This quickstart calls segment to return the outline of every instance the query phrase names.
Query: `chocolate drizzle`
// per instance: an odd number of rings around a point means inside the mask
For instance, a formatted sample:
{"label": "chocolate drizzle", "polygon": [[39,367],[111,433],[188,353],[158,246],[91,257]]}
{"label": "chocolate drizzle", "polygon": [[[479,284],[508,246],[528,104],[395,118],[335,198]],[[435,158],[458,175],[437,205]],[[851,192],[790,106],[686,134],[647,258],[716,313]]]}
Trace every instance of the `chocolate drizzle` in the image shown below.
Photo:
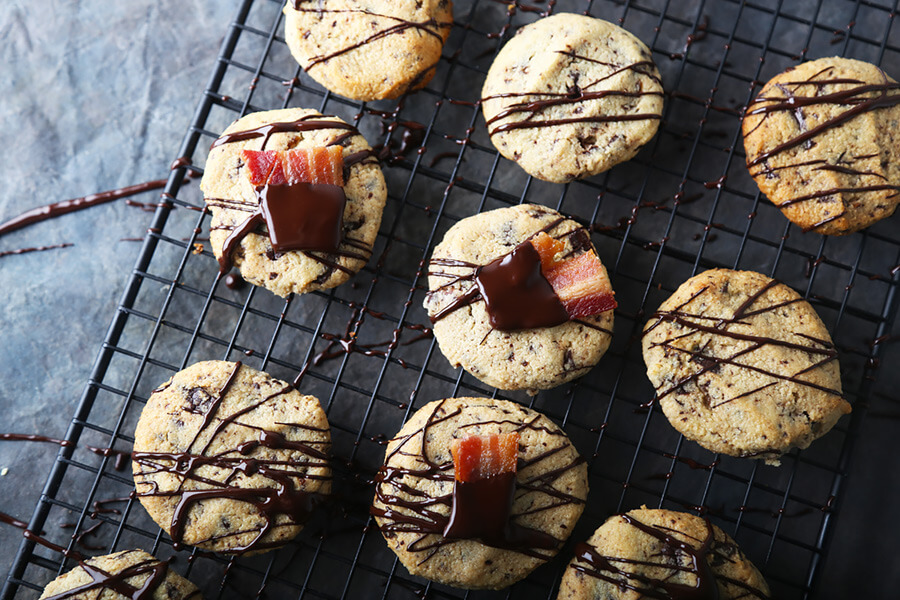
{"label": "chocolate drizzle", "polygon": [[[879,153],[857,156],[844,151],[833,161],[824,159],[795,162],[773,166],[769,160],[801,146],[808,150],[816,144],[816,138],[866,113],[900,104],[900,84],[890,81],[882,72],[883,82],[869,83],[850,78],[826,77],[835,67],[827,67],[805,80],[780,83],[775,86],[783,95],[760,95],[747,107],[745,118],[762,116],[744,136],[752,135],[773,114],[790,113],[797,122],[800,133],[747,159],[747,166],[753,177],[776,178],[780,169],[827,171],[844,175],[845,184],[801,194],[777,205],[782,208],[814,202],[824,205],[820,212],[821,219],[804,230],[816,230],[845,216],[850,201],[839,201],[841,195],[877,192],[890,192],[885,199],[900,197],[900,186],[888,181],[878,170],[882,157]],[[842,111],[811,128],[807,126],[805,109],[830,106],[846,107]],[[836,91],[826,91],[828,86],[850,86]],[[843,205],[834,212],[828,207],[836,202]]]}
{"label": "chocolate drizzle", "polygon": [[19,255],[34,252],[48,251],[49,250],[65,248],[73,246],[73,243],[59,243],[61,244],[56,244],[33,247],[20,248],[18,249],[0,252],[0,258],[13,255]]}
{"label": "chocolate drizzle", "polygon": [[[313,114],[308,114],[294,121],[269,123],[253,129],[224,134],[215,140],[209,149],[213,149],[226,144],[259,138],[263,138],[259,149],[264,150],[272,135],[276,133],[297,132],[336,129],[349,131],[356,135],[360,134],[355,127],[342,121],[336,120],[319,119],[323,115]],[[329,145],[339,144],[341,140],[334,140]]]}
{"label": "chocolate drizzle", "polygon": [[[304,67],[307,72],[316,66],[363,47],[378,40],[395,35],[400,35],[410,30],[414,30],[426,35],[434,37],[439,44],[443,44],[443,37],[439,30],[450,28],[452,23],[439,22],[432,18],[421,22],[410,21],[397,16],[377,13],[367,9],[325,9],[320,5],[314,8],[302,8],[303,0],[292,0],[292,8],[296,11],[322,15],[331,14],[345,14],[360,15],[360,19],[371,21],[374,27],[379,25],[373,18],[386,20],[395,24],[377,30],[373,33],[345,47],[330,53],[312,57]],[[413,78],[410,89],[414,88],[422,79],[422,74]],[[425,67],[423,74],[433,69],[435,64]]]}
{"label": "chocolate drizzle", "polygon": [[65,440],[43,436],[44,435],[32,434],[0,433],[0,441],[18,441],[39,442],[55,444],[64,447],[74,445],[72,442]]}
{"label": "chocolate drizzle", "polygon": [[[183,544],[185,529],[191,517],[191,509],[204,501],[218,499],[236,500],[245,503],[262,518],[263,524],[255,530],[232,531],[204,540],[190,542],[193,546],[235,537],[235,545],[242,534],[253,533],[252,541],[228,547],[229,554],[263,550],[281,545],[266,538],[276,528],[294,526],[305,522],[309,514],[325,497],[321,494],[302,490],[303,481],[326,480],[330,477],[309,472],[327,466],[328,456],[322,447],[327,441],[305,440],[301,441],[289,440],[282,433],[268,430],[243,422],[240,418],[266,406],[273,400],[293,390],[289,384],[259,401],[228,415],[219,415],[223,400],[236,379],[242,364],[238,361],[225,384],[213,395],[201,387],[190,391],[188,412],[202,415],[204,420],[184,452],[133,452],[137,497],[167,497],[177,499],[168,530],[177,548]],[[257,439],[245,441],[233,449],[211,455],[210,448],[219,434],[236,427],[257,431]],[[256,451],[263,448],[273,450],[287,449],[301,451],[306,457],[287,461],[262,457]],[[161,490],[154,476],[158,474],[175,475],[181,482],[173,491]],[[204,467],[211,467],[224,471],[226,475],[213,478],[199,470]],[[306,425],[282,423],[290,428],[319,432],[326,431]],[[262,476],[264,480],[253,483],[253,487],[244,487],[252,476]],[[201,444],[201,435],[206,435],[206,442]],[[243,486],[234,482],[243,478]],[[184,489],[189,481],[192,488]]]}
{"label": "chocolate drizzle", "polygon": [[0,225],[0,236],[38,222],[80,210],[144,192],[163,188],[167,184],[167,179],[160,179],[109,191],[92,194],[84,197],[67,200],[31,209],[5,222]]}
{"label": "chocolate drizzle", "polygon": [[[479,301],[485,301],[485,289],[495,302],[488,302],[486,308],[493,328],[504,332],[534,327],[550,327],[569,321],[568,315],[547,281],[539,272],[540,261],[529,240],[543,231],[556,239],[565,239],[573,246],[564,259],[592,249],[587,231],[581,227],[555,232],[566,221],[565,217],[559,217],[515,247],[513,251],[485,265],[479,265],[455,259],[435,257],[431,259],[429,277],[446,278],[447,282],[436,286],[432,283],[426,302],[431,322],[436,323],[457,310]],[[610,331],[582,319],[573,321],[607,333]],[[452,292],[452,300],[442,306],[437,306],[436,298],[447,295]],[[512,288],[514,280],[520,280],[518,287]],[[535,268],[541,279],[536,282]],[[455,274],[450,269],[464,271]]]}
{"label": "chocolate drizzle", "polygon": [[[89,561],[80,561],[80,568],[93,580],[64,592],[50,596],[45,600],[61,600],[70,598],[90,592],[95,592],[99,595],[108,590],[132,600],[149,600],[154,597],[154,592],[165,581],[168,570],[168,562],[154,559],[145,559],[114,574],[106,571],[94,565]],[[129,583],[127,579],[148,575],[139,586]],[[196,590],[185,598],[200,597],[200,592]]]}
{"label": "chocolate drizzle", "polygon": [[[375,476],[376,496],[370,513],[379,518],[380,528],[385,537],[392,537],[399,533],[415,534],[416,538],[406,544],[407,551],[426,553],[419,563],[427,561],[443,547],[461,541],[443,535],[449,524],[454,491],[453,463],[448,449],[446,462],[438,463],[430,458],[436,453],[428,448],[431,428],[462,414],[462,408],[447,410],[444,401],[437,402],[421,428],[393,440],[383,465]],[[519,458],[512,509],[506,528],[497,528],[495,536],[480,540],[487,545],[513,551],[542,561],[551,558],[564,541],[545,532],[532,529],[521,522],[522,517],[568,505],[585,503],[581,498],[557,488],[555,484],[564,475],[585,462],[579,455],[559,468],[547,469],[541,463],[571,449],[571,445],[563,432],[542,423],[543,417],[537,416],[524,422],[513,420],[498,420],[462,425],[460,431],[494,425],[511,426],[518,432],[539,431],[558,439],[558,444],[528,459]],[[394,466],[394,457],[415,455],[419,466],[412,468]],[[439,482],[443,492],[433,496],[418,484],[425,481]],[[515,511],[515,502],[529,495],[530,501],[518,502],[527,509]],[[465,515],[457,515],[457,519],[465,520]]]}
{"label": "chocolate drizzle", "polygon": [[28,524],[12,516],[2,512],[0,512],[0,522],[22,529],[27,531]]}
{"label": "chocolate drizzle", "polygon": [[509,514],[515,494],[515,472],[505,472],[487,478],[473,481],[454,481],[451,513],[443,534],[446,538],[465,539],[481,538],[494,545],[503,544],[505,540],[511,537],[507,531],[509,520]]}
{"label": "chocolate drizzle", "polygon": [[542,273],[540,257],[530,241],[524,241],[510,253],[476,269],[474,281],[484,302],[492,327],[502,331],[511,331],[541,327],[551,327],[567,322],[570,318],[549,282]]}
{"label": "chocolate drizzle", "polygon": [[[292,384],[297,388],[312,366],[317,366],[326,361],[357,353],[365,356],[387,358],[392,351],[401,345],[408,345],[432,337],[431,329],[416,323],[398,325],[392,332],[389,340],[378,341],[373,343],[363,340],[360,334],[360,330],[367,316],[379,319],[386,319],[386,314],[381,312],[372,310],[364,306],[358,306],[354,303],[349,303],[353,311],[351,317],[347,322],[344,332],[340,334],[327,332],[323,332],[318,335],[328,342],[325,348],[319,352],[311,359],[306,361]],[[401,343],[400,338],[406,330],[418,332],[416,336]],[[402,367],[406,368],[407,364],[403,359],[397,359]]]}
{"label": "chocolate drizzle", "polygon": [[[733,326],[750,326],[754,317],[762,317],[802,300],[799,296],[791,300],[766,305],[750,310],[764,299],[765,294],[780,284],[775,279],[770,281],[748,296],[730,317],[710,316],[688,310],[691,304],[702,297],[711,287],[705,286],[674,310],[660,310],[652,315],[644,332],[645,336],[664,323],[672,323],[678,326],[672,337],[652,343],[652,347],[660,347],[669,353],[690,355],[690,364],[696,364],[697,368],[691,374],[657,389],[656,401],[673,394],[690,393],[695,386],[699,386],[701,375],[717,371],[723,365],[729,365],[764,376],[768,381],[751,390],[710,405],[711,411],[727,403],[751,396],[784,381],[810,388],[840,398],[844,397],[839,389],[832,389],[801,377],[837,359],[837,352],[833,344],[829,341],[785,330],[785,338],[801,338],[802,342],[775,338],[734,331]],[[809,356],[807,363],[792,374],[784,374],[775,370],[740,362],[741,358],[769,346],[784,348]],[[696,349],[690,349],[689,337],[705,334],[737,342],[745,342],[727,356],[721,356],[708,348],[709,342]]]}
{"label": "chocolate drizzle", "polygon": [[[591,90],[603,82],[623,72],[632,71],[661,85],[661,81],[655,70],[654,64],[648,60],[625,65],[620,65],[600,61],[568,51],[556,51],[575,60],[581,60],[609,67],[612,72],[581,87],[575,81],[566,92],[529,92],[496,94],[482,98],[481,103],[497,99],[522,98],[521,101],[510,104],[486,121],[490,136],[507,131],[555,126],[576,123],[607,123],[648,120],[659,120],[662,116],[652,113],[589,114],[555,119],[537,119],[543,112],[552,107],[578,104],[610,97],[635,98],[646,96],[656,96],[663,97],[663,91],[625,90]],[[510,120],[495,126],[498,121],[517,115],[524,115],[520,120]]]}
{"label": "chocolate drizzle", "polygon": [[738,596],[730,595],[725,597],[753,597],[763,599],[770,597],[765,591],[738,580],[716,573],[712,565],[730,562],[739,551],[736,545],[724,539],[716,539],[714,527],[708,519],[704,519],[708,531],[702,540],[660,525],[647,525],[628,513],[618,517],[632,527],[653,538],[660,548],[651,559],[645,560],[623,556],[605,556],[586,543],[576,544],[575,559],[570,567],[576,571],[614,585],[620,589],[637,592],[642,598],[651,598],[655,600],[719,600],[721,587],[728,592],[730,586]]}
{"label": "chocolate drizzle", "polygon": [[[343,205],[354,200],[343,197],[344,203],[339,202],[332,188],[337,186],[301,184],[256,187],[256,202],[230,199],[210,198],[205,199],[208,206],[249,213],[245,220],[229,225],[214,226],[210,230],[226,230],[230,232],[223,243],[221,254],[218,258],[221,275],[226,273],[234,266],[233,256],[248,233],[258,233],[270,220],[272,210],[267,210],[267,199],[275,196],[290,201],[277,203],[287,208],[280,217],[287,217],[292,243],[281,245],[271,239],[272,227],[268,226],[262,234],[268,236],[273,247],[267,256],[275,262],[285,251],[297,251],[326,267],[319,279],[324,283],[335,270],[353,275],[354,270],[343,264],[341,259],[368,261],[372,250],[369,244],[350,235],[351,225],[343,222]],[[223,134],[212,144],[211,150],[226,144],[262,138],[259,150],[264,150],[273,134],[337,129],[347,131],[328,141],[324,146],[341,145],[360,133],[355,127],[339,120],[330,120],[318,114],[308,114],[293,121],[269,123],[253,129]],[[345,181],[349,179],[351,167],[357,165],[377,163],[377,158],[371,148],[348,154],[343,159]],[[340,203],[342,211],[333,210],[321,215],[315,222],[309,220],[314,205],[323,202],[333,207]]]}

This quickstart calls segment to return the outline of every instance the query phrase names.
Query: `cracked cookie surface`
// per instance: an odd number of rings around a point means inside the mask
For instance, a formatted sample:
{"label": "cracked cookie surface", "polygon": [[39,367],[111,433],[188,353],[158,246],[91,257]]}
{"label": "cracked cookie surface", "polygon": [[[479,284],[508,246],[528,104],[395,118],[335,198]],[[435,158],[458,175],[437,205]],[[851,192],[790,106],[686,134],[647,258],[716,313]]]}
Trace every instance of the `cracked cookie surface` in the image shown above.
{"label": "cracked cookie surface", "polygon": [[657,132],[663,105],[663,89],[659,73],[645,44],[629,32],[606,21],[581,15],[560,13],[522,27],[498,54],[490,68],[482,92],[483,112],[491,140],[503,156],[518,163],[529,174],[546,181],[562,183],[600,173],[633,157]]}
{"label": "cracked cookie surface", "polygon": [[[586,374],[600,360],[612,340],[613,310],[556,325],[517,331],[501,331],[493,328],[484,301],[475,301],[443,315],[434,322],[433,331],[442,352],[453,366],[460,366],[483,382],[501,389],[535,391],[551,388]],[[429,291],[424,304],[432,320],[468,293],[474,285],[471,277],[476,268],[512,252],[516,246],[543,230],[565,243],[564,255],[575,256],[594,248],[587,230],[579,224],[544,206],[528,204],[486,212],[464,219],[451,227],[434,251],[429,264]]]}
{"label": "cracked cookie surface", "polygon": [[772,78],[748,107],[742,125],[748,168],[760,189],[789,219],[805,230],[832,235],[841,235],[855,232],[891,215],[900,201],[900,85],[875,65],[852,59],[833,57],[800,64]]}
{"label": "cracked cookie surface", "polygon": [[709,450],[730,455],[759,458],[777,466],[780,456],[794,447],[803,448],[831,429],[841,415],[851,412],[849,403],[843,399],[836,350],[828,332],[813,308],[791,288],[757,272],[712,269],[685,281],[645,324],[642,344],[647,373],[656,390],[656,398],[671,424],[680,432]]}

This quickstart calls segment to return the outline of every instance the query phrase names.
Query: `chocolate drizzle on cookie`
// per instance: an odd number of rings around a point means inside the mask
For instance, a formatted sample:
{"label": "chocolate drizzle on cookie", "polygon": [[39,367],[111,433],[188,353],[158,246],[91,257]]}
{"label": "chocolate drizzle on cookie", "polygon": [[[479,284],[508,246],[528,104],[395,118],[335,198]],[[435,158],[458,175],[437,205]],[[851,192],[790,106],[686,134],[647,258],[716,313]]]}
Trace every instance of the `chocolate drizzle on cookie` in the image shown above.
{"label": "chocolate drizzle on cookie", "polygon": [[[432,258],[428,266],[433,269],[428,272],[429,277],[445,278],[449,281],[427,292],[429,300],[455,287],[453,300],[440,308],[429,310],[431,323],[436,323],[458,309],[484,300],[491,325],[495,330],[510,331],[540,327],[553,327],[569,321],[568,314],[547,280],[540,272],[540,259],[530,242],[531,238],[543,232],[557,239],[565,239],[573,246],[563,259],[592,249],[589,236],[584,228],[578,227],[555,233],[551,233],[566,221],[566,217],[559,217],[516,246],[513,251],[484,265],[448,258]],[[609,331],[579,318],[578,323],[609,333]],[[455,274],[443,269],[465,269],[467,273]]]}
{"label": "chocolate drizzle on cookie", "polygon": [[492,327],[502,331],[511,331],[541,327],[552,327],[567,322],[569,318],[567,312],[548,281],[542,273],[540,256],[528,240],[519,245],[510,253],[476,269],[474,281],[484,302]]}
{"label": "chocolate drizzle on cookie", "polygon": [[[768,292],[780,284],[775,279],[770,281],[749,295],[730,317],[709,316],[689,310],[690,306],[711,288],[706,286],[697,291],[686,301],[672,310],[660,310],[653,314],[644,332],[644,337],[664,323],[673,323],[679,327],[668,339],[652,343],[652,347],[662,347],[666,352],[688,354],[691,363],[698,365],[693,373],[657,389],[657,400],[676,394],[690,393],[703,374],[716,371],[723,365],[729,365],[766,376],[770,381],[756,388],[711,405],[710,409],[750,396],[784,381],[810,388],[842,399],[842,392],[802,378],[806,375],[837,359],[837,352],[831,341],[785,330],[785,340],[735,331],[734,326],[751,326],[754,317],[765,316],[790,305],[804,301],[800,297],[755,308]],[[742,362],[741,358],[767,347],[786,348],[808,356],[807,364],[792,374],[781,373],[773,369]],[[744,344],[726,357],[707,350],[709,342],[693,350],[684,340],[699,334],[705,334]]]}
{"label": "chocolate drizzle on cookie", "polygon": [[[309,471],[328,466],[328,456],[322,446],[328,446],[326,441],[290,440],[283,434],[243,422],[240,418],[264,407],[273,400],[293,390],[288,383],[274,393],[231,414],[219,414],[224,399],[237,377],[242,365],[238,361],[222,388],[214,392],[201,388],[186,390],[186,411],[203,416],[203,422],[183,452],[133,452],[137,497],[163,497],[176,499],[168,532],[177,546],[183,545],[185,529],[191,517],[191,509],[206,500],[223,499],[247,503],[265,522],[255,530],[233,531],[228,524],[225,532],[204,540],[190,541],[194,546],[252,533],[254,538],[247,543],[229,546],[227,552],[238,553],[263,550],[281,545],[266,538],[276,528],[294,526],[305,522],[309,514],[324,499],[321,494],[300,489],[304,480],[327,480],[329,476],[313,474]],[[256,437],[225,451],[212,453],[211,448],[218,435],[227,429],[241,428],[257,431]],[[301,451],[304,457],[285,460],[259,457],[258,449]],[[173,475],[181,481],[174,490],[161,490],[154,477],[157,473]],[[302,424],[282,423],[291,429],[321,432],[325,430]],[[211,467],[226,473],[210,477],[201,467]],[[256,475],[265,478],[246,487],[247,481]],[[206,441],[201,444],[201,435],[206,435]],[[189,481],[192,489],[184,489]]]}
{"label": "chocolate drizzle on cookie", "polygon": [[[379,19],[394,23],[375,32],[345,47],[330,53],[312,57],[304,67],[307,72],[314,67],[361,48],[375,41],[395,35],[400,35],[411,30],[436,38],[439,44],[443,44],[443,37],[440,31],[452,27],[452,22],[439,22],[432,18],[419,22],[410,21],[397,16],[377,13],[367,9],[326,9],[320,4],[314,8],[303,7],[303,0],[293,0],[292,7],[296,12],[315,13],[319,15],[332,14],[344,14],[359,15],[360,19],[372,22],[373,26],[377,26],[378,22],[371,19]],[[413,89],[421,81],[424,74],[434,69],[435,65],[431,63],[423,71],[412,79],[408,88]]]}
{"label": "chocolate drizzle on cookie", "polygon": [[[452,459],[437,464],[430,458],[429,437],[431,428],[462,414],[462,406],[448,411],[444,401],[437,402],[421,428],[393,440],[394,446],[389,452],[375,479],[376,489],[375,503],[369,512],[379,518],[381,531],[388,539],[399,533],[416,533],[416,538],[405,545],[406,551],[426,553],[419,564],[431,559],[442,547],[461,541],[443,536],[450,520],[450,512],[454,502],[454,476]],[[555,486],[556,481],[585,461],[579,456],[560,467],[549,470],[541,467],[543,462],[571,449],[571,444],[562,431],[542,423],[543,417],[538,415],[522,421],[500,419],[460,425],[459,432],[466,435],[468,429],[479,430],[487,426],[501,426],[507,431],[539,431],[558,440],[558,444],[529,459],[519,459],[513,502],[529,495],[531,501],[519,503],[530,508],[510,512],[508,525],[494,538],[481,540],[484,544],[513,551],[540,560],[549,560],[565,540],[526,526],[521,521],[522,517],[573,504],[583,504],[584,500]],[[420,468],[405,468],[392,465],[393,457],[416,455]],[[441,482],[447,493],[432,495],[417,484],[421,481]],[[456,515],[460,519],[465,519],[465,515]]]}
{"label": "chocolate drizzle on cookie", "polygon": [[[658,120],[662,117],[657,113],[630,113],[626,112],[607,114],[587,114],[558,119],[537,118],[548,109],[559,106],[575,105],[589,101],[615,97],[628,98],[639,98],[645,96],[656,96],[663,97],[663,91],[646,91],[642,88],[634,90],[592,90],[606,80],[627,71],[631,71],[649,79],[662,86],[653,61],[641,61],[626,65],[620,65],[600,61],[568,51],[557,51],[557,53],[568,56],[574,60],[586,61],[609,67],[612,71],[608,74],[583,86],[578,84],[577,77],[566,92],[516,92],[496,94],[482,98],[481,103],[496,99],[523,98],[520,102],[511,104],[486,121],[490,136],[500,133],[521,129],[531,129],[577,123],[611,123],[629,121]],[[525,115],[517,120],[510,120],[495,126],[497,122],[516,115]]]}
{"label": "chocolate drizzle on cookie", "polygon": [[[168,570],[168,562],[154,559],[145,559],[114,574],[106,571],[86,561],[80,562],[80,567],[93,581],[49,597],[45,600],[62,600],[72,598],[78,595],[93,592],[99,595],[107,590],[133,600],[149,600],[154,597],[154,592],[164,583]],[[148,575],[140,586],[129,584],[127,579]],[[187,599],[200,597],[200,590],[195,590],[183,598]]]}
{"label": "chocolate drizzle on cookie", "polygon": [[[719,585],[737,587],[741,595],[728,597],[753,597],[763,599],[770,597],[763,590],[733,578],[717,574],[713,566],[731,561],[739,550],[736,545],[723,539],[716,539],[714,527],[708,519],[704,519],[707,531],[705,537],[701,540],[667,527],[645,524],[628,513],[618,517],[632,527],[653,538],[662,548],[653,554],[658,560],[645,560],[623,556],[603,555],[587,543],[577,543],[575,550],[575,560],[570,567],[576,571],[614,585],[620,589],[637,592],[642,597],[657,600],[717,600],[721,598]],[[693,583],[681,583],[686,578],[681,574],[688,574]]]}
{"label": "chocolate drizzle on cookie", "polygon": [[[351,236],[353,224],[343,222],[343,208],[347,200],[339,186],[306,184],[257,186],[256,190],[256,202],[215,198],[205,199],[209,206],[249,213],[246,219],[233,225],[215,226],[210,230],[226,230],[230,232],[225,240],[219,257],[220,273],[225,274],[234,266],[233,256],[246,236],[252,233],[261,233],[269,237],[273,247],[268,256],[269,260],[276,260],[288,251],[298,251],[326,267],[318,279],[325,282],[335,270],[353,275],[354,270],[342,264],[341,259],[368,261],[372,250],[368,244]],[[273,134],[337,129],[347,131],[328,142],[325,146],[341,145],[359,133],[355,127],[341,121],[329,120],[318,114],[310,114],[293,121],[269,123],[253,129],[224,134],[212,144],[211,149],[230,143],[262,138],[260,149],[264,150]],[[350,169],[357,164],[378,164],[376,153],[369,149],[352,153],[343,158],[345,181],[349,178]],[[280,244],[267,216],[271,217],[272,212],[266,205],[277,200],[277,205],[286,209],[277,211],[282,219],[274,228],[289,232],[290,244]],[[332,208],[327,211],[321,210],[323,205]]]}
{"label": "chocolate drizzle on cookie", "polygon": [[[775,166],[769,164],[770,159],[801,146],[808,150],[816,144],[816,138],[869,112],[900,104],[900,84],[890,81],[882,71],[883,82],[869,83],[851,78],[827,77],[835,66],[828,66],[805,80],[784,82],[772,86],[784,95],[760,94],[747,108],[744,118],[762,116],[745,134],[745,138],[755,133],[772,114],[790,113],[799,125],[800,133],[753,156],[748,156],[747,165],[753,177],[775,178],[779,170],[808,168],[813,171],[829,171],[848,176],[847,184],[795,196],[777,204],[782,208],[813,202],[831,204],[842,194],[863,194],[877,192],[890,192],[885,199],[900,197],[900,186],[887,180],[878,170],[882,159],[879,153],[857,156],[842,151],[833,162],[823,159],[798,162]],[[847,108],[810,129],[807,125],[804,110],[831,106]],[[821,220],[805,227],[806,231],[816,230],[845,216],[847,209],[845,201],[838,212],[823,210]],[[836,91],[826,91],[830,86],[850,86]]]}

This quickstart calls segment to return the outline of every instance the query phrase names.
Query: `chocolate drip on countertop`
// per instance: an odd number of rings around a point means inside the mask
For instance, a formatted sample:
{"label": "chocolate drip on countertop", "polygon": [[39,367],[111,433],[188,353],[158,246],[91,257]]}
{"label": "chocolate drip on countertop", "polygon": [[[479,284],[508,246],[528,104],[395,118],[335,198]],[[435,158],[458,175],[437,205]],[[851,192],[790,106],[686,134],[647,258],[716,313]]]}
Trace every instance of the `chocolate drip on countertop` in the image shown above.
{"label": "chocolate drip on countertop", "polygon": [[0,252],[0,258],[13,255],[19,255],[34,252],[48,251],[49,250],[65,248],[73,246],[73,243],[59,243],[61,244],[46,245],[44,246],[30,247]]}
{"label": "chocolate drip on countertop", "polygon": [[36,434],[1,433],[0,434],[0,441],[17,441],[40,442],[55,444],[62,447],[74,445],[73,443],[66,440],[48,437]]}
{"label": "chocolate drip on countertop", "polygon": [[[730,318],[710,316],[685,312],[687,307],[710,288],[702,288],[680,306],[671,311],[658,311],[649,319],[652,323],[642,335],[647,335],[663,323],[670,322],[679,325],[682,330],[672,338],[653,344],[674,351],[692,355],[691,361],[700,365],[696,372],[672,383],[667,389],[657,389],[657,400],[682,390],[705,373],[715,371],[722,365],[731,365],[770,377],[774,380],[762,386],[711,406],[714,409],[725,404],[756,393],[783,381],[794,383],[842,398],[842,392],[799,378],[804,374],[823,366],[837,358],[837,351],[830,342],[801,334],[793,334],[808,340],[809,344],[731,331],[729,327],[735,325],[747,325],[752,317],[765,314],[802,300],[798,299],[770,305],[750,311],[767,291],[780,284],[776,280],[770,280],[741,304]],[[739,362],[739,358],[767,346],[783,347],[817,357],[810,365],[789,376],[759,367]],[[674,342],[697,333],[705,333],[738,341],[751,343],[726,358],[704,353],[704,348],[691,350],[673,345]]]}
{"label": "chocolate drip on countertop", "polygon": [[[442,547],[460,541],[443,536],[450,521],[449,513],[453,505],[453,492],[433,497],[403,480],[409,478],[447,482],[450,486],[454,480],[452,460],[438,465],[428,458],[428,436],[430,428],[460,414],[461,408],[440,415],[445,402],[436,404],[423,427],[401,438],[387,456],[376,477],[376,499],[383,507],[371,506],[370,513],[381,520],[380,529],[387,538],[400,532],[418,534],[417,538],[405,546],[409,552],[427,552],[421,562],[428,560]],[[518,517],[570,504],[583,503],[581,499],[555,488],[553,484],[564,474],[584,462],[581,456],[564,466],[538,475],[528,476],[521,474],[529,468],[571,446],[564,433],[535,424],[534,420],[525,423],[491,421],[473,424],[461,428],[497,424],[514,424],[518,431],[537,430],[562,438],[561,444],[527,461],[520,461],[515,486],[515,496],[533,493],[548,496],[554,500],[546,506],[521,513],[512,513],[507,526],[497,539],[481,540],[487,545],[511,550],[533,558],[547,560],[551,555],[540,551],[556,549],[564,542],[547,533],[532,529],[517,522]],[[416,444],[420,439],[422,468],[413,469],[390,466],[392,456],[410,452],[406,444]],[[413,498],[409,500],[401,498],[397,493],[403,493]]]}
{"label": "chocolate drip on countertop", "polygon": [[[619,515],[629,525],[654,538],[663,545],[657,556],[661,557],[659,561],[636,559],[618,556],[603,556],[587,543],[577,543],[575,550],[576,559],[571,568],[621,588],[637,592],[643,597],[658,600],[716,600],[720,598],[719,583],[738,587],[743,593],[740,598],[750,594],[757,598],[769,598],[763,591],[743,582],[724,576],[717,576],[708,559],[728,560],[728,556],[737,550],[736,545],[716,540],[713,525],[706,519],[707,534],[697,547],[689,541],[683,541],[672,535],[677,531],[645,524],[628,514]],[[628,570],[627,565],[668,571],[665,576],[652,576]],[[694,584],[676,582],[671,580],[677,573],[687,573],[693,576]],[[681,557],[687,557],[691,563],[688,567],[676,560]]]}
{"label": "chocolate drip on countertop", "polygon": [[89,195],[84,197],[67,200],[31,209],[4,223],[0,224],[0,236],[38,222],[80,210],[144,192],[163,188],[168,180],[160,179],[109,191]]}
{"label": "chocolate drip on countertop", "polygon": [[28,524],[12,516],[2,512],[0,512],[0,522],[22,529],[27,531]]}
{"label": "chocolate drip on countertop", "polygon": [[[135,473],[136,485],[144,488],[137,496],[178,497],[171,524],[170,534],[177,547],[183,544],[183,534],[190,516],[190,509],[200,501],[222,498],[248,503],[265,521],[250,542],[239,547],[229,549],[229,553],[242,553],[282,545],[264,541],[265,535],[275,528],[301,524],[324,498],[322,494],[297,489],[295,479],[308,480],[325,478],[307,473],[307,469],[327,465],[328,455],[315,447],[322,442],[288,440],[279,432],[265,430],[238,421],[239,417],[251,413],[271,400],[292,390],[290,385],[245,408],[224,417],[217,415],[223,400],[236,379],[241,366],[238,361],[226,382],[213,398],[208,398],[208,392],[198,393],[196,412],[203,415],[203,423],[184,452],[133,452],[133,460],[139,468]],[[209,446],[230,425],[258,430],[258,439],[244,442],[234,449],[217,454],[209,454]],[[252,457],[253,451],[259,448],[300,450],[308,457],[301,460],[281,461]],[[261,475],[276,485],[269,487],[243,488],[231,485],[231,480],[242,474],[246,476]],[[181,481],[177,489],[170,491],[161,491],[151,476],[158,473],[167,473],[179,477]],[[211,480],[198,474],[196,469],[206,465],[231,471],[223,481]],[[199,544],[242,534],[248,531],[234,531],[219,537],[192,543]],[[200,448],[195,448],[204,432],[210,433],[206,443]],[[184,486],[190,480],[202,487],[185,491]],[[314,427],[292,424],[283,424],[312,431],[320,431]],[[276,522],[279,516],[290,517],[284,524]]]}

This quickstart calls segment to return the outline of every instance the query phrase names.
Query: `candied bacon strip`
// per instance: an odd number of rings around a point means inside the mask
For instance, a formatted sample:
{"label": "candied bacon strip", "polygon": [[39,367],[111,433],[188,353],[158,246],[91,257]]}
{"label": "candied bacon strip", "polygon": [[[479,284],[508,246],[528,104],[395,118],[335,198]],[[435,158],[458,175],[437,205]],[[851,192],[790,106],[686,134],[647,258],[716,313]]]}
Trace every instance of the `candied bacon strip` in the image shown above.
{"label": "candied bacon strip", "polygon": [[557,263],[555,256],[565,249],[565,243],[550,236],[545,232],[541,232],[530,239],[530,242],[540,256],[542,272],[547,272]]}
{"label": "candied bacon strip", "polygon": [[475,435],[453,440],[451,447],[455,471],[455,480],[462,482],[472,482],[486,479],[506,473],[515,473],[517,465],[518,445],[519,436],[517,432],[501,434],[492,434],[484,436]]}
{"label": "candied bacon strip", "polygon": [[264,150],[242,150],[242,158],[247,167],[246,172],[251,183],[256,186],[304,183],[344,186],[342,148],[338,146],[324,147],[294,149],[286,151]]}
{"label": "candied bacon strip", "polygon": [[581,318],[614,309],[616,305],[615,298],[601,262],[593,252],[588,252],[559,263],[544,273],[571,318]]}
{"label": "candied bacon strip", "polygon": [[251,184],[256,185],[264,185],[269,182],[269,178],[276,164],[280,164],[282,160],[281,152],[277,151],[267,151],[243,150],[241,154],[242,159],[247,168],[246,171]]}
{"label": "candied bacon strip", "polygon": [[563,241],[554,239],[542,231],[530,240],[532,245],[540,255],[542,273],[548,281],[563,305],[570,319],[581,318],[601,313],[616,308],[615,298],[601,261],[592,250],[572,258],[560,261],[554,257],[566,247]]}
{"label": "candied bacon strip", "polygon": [[342,148],[338,146],[295,149],[285,152],[285,160],[288,183],[295,183],[302,182],[318,184],[344,185],[343,176],[343,161]]}

